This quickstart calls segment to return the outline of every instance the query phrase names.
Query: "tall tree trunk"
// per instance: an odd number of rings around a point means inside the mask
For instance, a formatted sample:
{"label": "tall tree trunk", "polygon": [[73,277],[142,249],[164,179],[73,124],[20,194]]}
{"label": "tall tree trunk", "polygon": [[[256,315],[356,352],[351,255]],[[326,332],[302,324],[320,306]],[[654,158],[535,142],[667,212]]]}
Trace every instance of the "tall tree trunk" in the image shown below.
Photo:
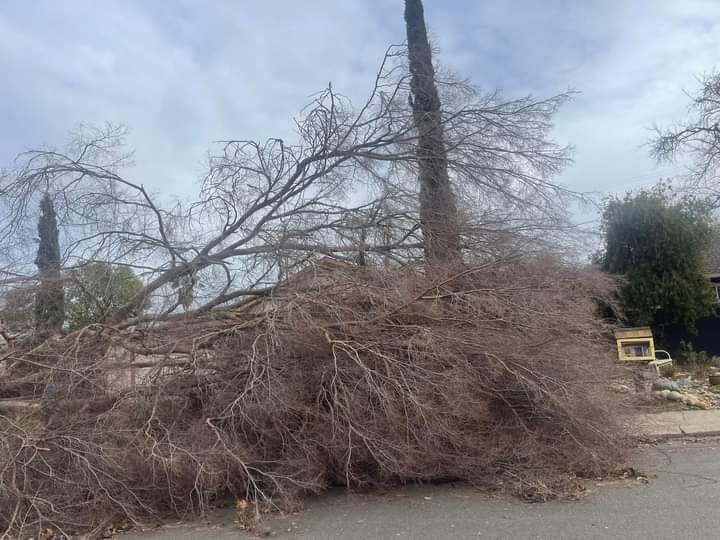
{"label": "tall tree trunk", "polygon": [[46,193],[40,203],[41,214],[38,223],[39,243],[37,255],[35,262],[39,270],[40,284],[36,292],[34,309],[35,321],[35,332],[38,337],[45,338],[61,332],[65,317],[64,308],[64,290],[61,275],[61,261],[57,223],[55,210],[50,196]]}
{"label": "tall tree trunk", "polygon": [[409,61],[411,76],[411,101],[415,123],[419,136],[417,150],[419,166],[420,200],[420,217],[424,240],[425,259],[430,266],[441,264],[458,264],[462,260],[460,244],[457,209],[448,174],[447,154],[441,116],[441,102],[435,82],[431,48],[428,40],[422,0],[405,0],[405,11]]}

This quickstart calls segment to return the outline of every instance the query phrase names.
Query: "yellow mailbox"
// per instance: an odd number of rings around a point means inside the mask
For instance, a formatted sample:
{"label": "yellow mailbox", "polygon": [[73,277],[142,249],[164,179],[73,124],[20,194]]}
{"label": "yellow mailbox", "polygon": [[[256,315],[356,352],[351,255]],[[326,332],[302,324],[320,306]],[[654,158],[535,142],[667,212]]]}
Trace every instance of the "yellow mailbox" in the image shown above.
{"label": "yellow mailbox", "polygon": [[615,330],[615,336],[617,345],[619,361],[639,361],[646,362],[655,360],[655,348],[652,333],[650,327],[639,327],[637,328],[627,328]]}

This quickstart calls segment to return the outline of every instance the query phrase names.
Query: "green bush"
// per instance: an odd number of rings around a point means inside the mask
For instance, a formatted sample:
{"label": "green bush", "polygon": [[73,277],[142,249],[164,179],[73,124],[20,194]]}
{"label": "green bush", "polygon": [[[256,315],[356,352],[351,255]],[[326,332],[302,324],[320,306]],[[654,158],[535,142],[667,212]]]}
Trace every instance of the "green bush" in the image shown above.
{"label": "green bush", "polygon": [[668,183],[660,183],[655,187],[628,194],[623,198],[611,197],[605,201],[601,225],[604,238],[603,250],[595,256],[604,271],[624,276],[618,291],[618,300],[629,326],[651,326],[655,337],[661,342],[669,328],[683,328],[692,335],[696,333],[696,321],[717,312],[718,302],[703,268],[704,255],[714,238],[712,206],[708,201],[691,196],[675,194]]}
{"label": "green bush", "polygon": [[[130,268],[121,266],[114,266],[104,263],[93,263],[81,268],[73,274],[71,282],[66,291],[66,301],[65,305],[67,326],[70,331],[74,331],[94,323],[104,324],[110,321],[117,309],[129,302],[143,289],[143,283]],[[138,315],[149,306],[147,302],[137,310]]]}
{"label": "green bush", "polygon": [[695,351],[693,345],[684,341],[681,341],[680,348],[678,355],[678,362],[685,365],[704,366],[704,367],[711,366],[718,366],[720,361],[720,357],[715,357],[711,356],[705,351]]}

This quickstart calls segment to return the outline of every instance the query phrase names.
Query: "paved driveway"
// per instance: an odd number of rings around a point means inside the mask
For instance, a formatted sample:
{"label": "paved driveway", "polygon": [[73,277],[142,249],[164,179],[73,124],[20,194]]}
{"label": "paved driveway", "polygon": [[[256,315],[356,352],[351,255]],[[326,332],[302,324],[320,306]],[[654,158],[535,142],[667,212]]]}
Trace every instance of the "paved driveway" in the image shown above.
{"label": "paved driveway", "polygon": [[[720,440],[708,440],[692,443],[674,441],[640,451],[636,461],[639,468],[651,476],[648,484],[636,480],[593,485],[589,494],[577,501],[530,504],[511,499],[491,497],[465,486],[437,486],[394,490],[381,494],[349,494],[336,492],[311,500],[304,511],[295,515],[270,519],[274,538],[292,540],[346,539],[351,540],[400,539],[434,540],[441,539],[703,539],[720,538]],[[212,524],[170,526],[151,532],[123,535],[120,540],[220,539],[252,537],[236,528],[231,511],[212,516]]]}

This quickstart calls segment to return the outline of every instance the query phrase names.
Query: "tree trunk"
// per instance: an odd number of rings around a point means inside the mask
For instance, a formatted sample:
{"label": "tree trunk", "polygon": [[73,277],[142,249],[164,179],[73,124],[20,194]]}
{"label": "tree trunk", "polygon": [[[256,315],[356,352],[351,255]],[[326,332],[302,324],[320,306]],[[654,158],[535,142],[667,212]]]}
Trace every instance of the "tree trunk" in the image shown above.
{"label": "tree trunk", "polygon": [[61,260],[58,231],[55,210],[50,196],[46,193],[40,203],[41,214],[38,223],[39,243],[37,255],[35,262],[39,270],[40,283],[36,292],[34,309],[35,321],[35,334],[41,338],[47,338],[62,331],[65,316],[64,309],[64,290],[61,275]]}
{"label": "tree trunk", "polygon": [[440,99],[436,85],[430,45],[428,40],[421,0],[405,0],[405,11],[409,61],[411,76],[411,102],[415,123],[419,136],[417,149],[420,189],[420,218],[424,241],[424,250],[427,263],[432,266],[443,264],[459,264],[462,260],[457,210],[449,179],[447,155],[442,124]]}

